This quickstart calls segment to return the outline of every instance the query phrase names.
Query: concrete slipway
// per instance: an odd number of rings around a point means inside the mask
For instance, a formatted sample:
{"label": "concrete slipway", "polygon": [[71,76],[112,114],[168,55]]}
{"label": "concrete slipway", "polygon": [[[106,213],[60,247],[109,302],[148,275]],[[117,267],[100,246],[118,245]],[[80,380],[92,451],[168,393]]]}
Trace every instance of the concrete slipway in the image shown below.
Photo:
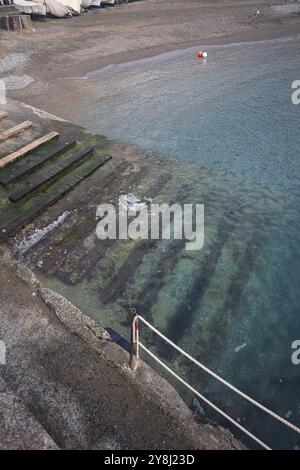
{"label": "concrete slipway", "polygon": [[[0,231],[1,241],[0,338],[7,347],[7,364],[0,366],[0,448],[157,449],[234,449],[242,447],[226,429],[205,420],[196,420],[173,387],[143,362],[134,373],[128,368],[128,354],[111,340],[101,324],[113,328],[128,338],[130,329],[129,307],[134,306],[157,326],[166,332],[170,314],[179,321],[179,305],[192,288],[193,269],[206,265],[206,273],[210,265],[202,254],[184,252],[181,242],[163,246],[149,241],[104,243],[97,239],[95,233],[95,211],[99,202],[115,202],[120,194],[133,193],[159,201],[187,201],[199,181],[198,173],[187,188],[178,165],[171,165],[167,158],[92,134],[83,129],[27,106],[10,102],[0,110],[8,112],[8,117],[0,121],[0,132],[26,120],[33,122],[32,127],[0,144],[0,152],[2,157],[50,131],[59,131],[59,138],[2,170],[0,176],[8,178],[13,169],[21,172],[25,161],[29,170],[0,189]],[[56,144],[76,140],[76,145],[31,171],[33,159],[42,159],[45,152],[51,152]],[[57,173],[57,165],[61,165],[70,154],[91,145],[95,151],[73,165]],[[182,297],[176,297],[168,310],[163,300],[169,289],[170,272],[174,283],[181,275]],[[38,180],[39,184],[17,202],[11,202],[9,198],[22,188],[27,188]],[[227,242],[227,256],[237,256],[230,252],[231,229],[227,227],[226,239],[219,241],[219,252]],[[206,318],[205,333],[208,342],[213,328],[213,319]],[[212,233],[219,232],[212,218],[208,230]],[[203,191],[209,194],[204,175],[200,176]],[[200,328],[190,317],[196,335]],[[183,267],[176,273],[173,267],[179,263]],[[53,178],[44,181],[44,176],[53,173]],[[232,272],[233,279],[239,273]]]}

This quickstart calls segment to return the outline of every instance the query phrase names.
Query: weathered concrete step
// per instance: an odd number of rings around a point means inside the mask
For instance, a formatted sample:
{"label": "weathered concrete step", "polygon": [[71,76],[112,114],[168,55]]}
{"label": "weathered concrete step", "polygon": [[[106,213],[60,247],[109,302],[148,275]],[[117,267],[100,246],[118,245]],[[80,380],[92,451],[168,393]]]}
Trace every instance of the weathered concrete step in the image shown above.
{"label": "weathered concrete step", "polygon": [[89,250],[84,244],[89,242],[93,239],[94,233],[92,233],[89,238],[84,239],[84,241],[77,244],[78,247],[76,251],[72,250],[70,255],[66,255],[62,263],[55,272],[55,276],[66,284],[73,285],[77,284],[85,278],[92,268],[96,266],[100,259],[102,259],[106,256],[109,249],[113,246],[116,241],[108,239],[106,240],[96,240]]}
{"label": "weathered concrete step", "polygon": [[[105,283],[100,290],[100,299],[103,304],[112,303],[118,301],[125,307],[134,305],[147,316],[165,282],[165,278],[169,272],[173,270],[184,247],[185,243],[183,240],[145,240],[136,243],[134,249],[130,252],[117,273],[111,279],[109,284]],[[154,193],[149,197],[153,197],[161,198],[159,193],[165,186],[164,202],[168,202],[171,206],[175,201],[183,203],[186,200],[187,194],[185,185],[179,184],[172,191],[172,179],[163,175],[158,179],[159,183],[157,187],[152,189]],[[169,188],[172,192],[167,192]],[[148,192],[144,193],[148,196]]]}
{"label": "weathered concrete step", "polygon": [[[206,355],[211,357],[211,344],[214,344],[214,349],[215,355],[220,348],[222,344],[229,333],[233,318],[241,312],[239,308],[243,293],[247,287],[248,281],[255,269],[256,260],[263,243],[263,238],[257,235],[250,237],[245,233],[243,238],[238,239],[234,236],[227,240],[223,247],[218,260],[218,266],[199,302],[195,307],[193,315],[193,320],[188,327],[186,333],[188,340],[188,352],[195,357],[201,357],[206,360]],[[183,338],[178,338],[177,344],[181,346],[187,346],[187,341],[183,341]]]}
{"label": "weathered concrete step", "polygon": [[61,180],[55,183],[46,191],[36,196],[34,202],[15,209],[12,217],[8,220],[6,224],[0,228],[0,241],[6,239],[14,232],[32,220],[42,211],[60,199],[82,181],[112,158],[109,156],[102,156],[102,155],[93,158],[80,166],[78,173],[75,169],[72,173],[68,174]]}
{"label": "weathered concrete step", "polygon": [[[77,250],[81,243],[81,240],[86,238],[90,232],[94,230],[97,222],[95,219],[95,209],[82,212],[78,218],[76,213],[73,213],[70,218],[74,217],[74,221],[70,224],[67,223],[60,227],[59,231],[55,231],[55,233],[50,233],[47,238],[48,243],[39,243],[30,254],[35,265],[36,263],[42,259],[42,264],[39,268],[40,271],[53,274],[67,257],[66,251],[69,253]],[[85,223],[82,223],[81,217],[82,217]],[[49,246],[51,246],[52,250],[49,250]]]}
{"label": "weathered concrete step", "polygon": [[35,156],[34,160],[22,162],[18,167],[17,164],[10,166],[4,170],[1,171],[0,176],[0,182],[3,186],[7,186],[26,174],[31,172],[37,169],[45,163],[51,160],[51,159],[68,150],[77,143],[74,139],[73,141],[61,143],[52,148],[45,151],[39,155]]}
{"label": "weathered concrete step", "polygon": [[32,177],[26,184],[9,196],[10,201],[14,203],[19,201],[31,193],[39,188],[44,184],[48,182],[54,178],[58,176],[66,170],[71,168],[75,164],[80,162],[85,156],[91,155],[95,148],[89,146],[74,153],[47,169],[42,171],[41,173]]}
{"label": "weathered concrete step", "polygon": [[[32,261],[35,265],[38,261],[43,260],[42,268],[39,269],[43,272],[53,273],[66,257],[66,249],[69,254],[73,249],[77,251],[79,246],[84,239],[94,230],[97,223],[95,219],[95,207],[99,202],[98,195],[96,200],[89,199],[89,203],[94,206],[91,208],[85,205],[72,213],[69,219],[69,223],[64,224],[60,229],[48,234],[47,242],[43,241],[36,246],[34,251],[27,251]],[[111,170],[103,177],[102,173],[98,175],[99,188],[101,186],[101,200],[104,202],[108,201],[114,196],[113,189],[115,186],[121,191],[128,177],[124,176],[120,182],[118,176],[115,170]],[[121,174],[128,169],[128,163],[122,162],[118,167]],[[51,245],[51,250],[48,249]]]}
{"label": "weathered concrete step", "polygon": [[[202,268],[205,263],[205,254],[204,250],[195,253],[194,257],[187,255],[184,248],[185,242],[178,240],[171,243],[167,253],[161,258],[161,262],[157,267],[157,272],[150,281],[139,294],[136,301],[131,304],[135,305],[139,311],[148,316],[154,323],[156,327],[162,331],[166,331],[169,323],[180,312],[184,318],[190,308],[189,301],[192,302],[191,296],[194,282],[198,278]],[[180,334],[184,335],[185,327],[179,329]]]}
{"label": "weathered concrete step", "polygon": [[125,289],[128,282],[130,281],[139,265],[141,264],[145,255],[149,250],[154,249],[158,242],[158,240],[142,240],[137,242],[120,268],[118,272],[111,281],[110,285],[105,288],[101,290],[101,294],[100,297],[102,302],[105,303],[116,301],[121,296]]}
{"label": "weathered concrete step", "polygon": [[0,450],[58,450],[58,446],[56,444],[43,427],[15,395],[9,391],[5,393],[0,393],[0,414],[1,418],[0,435]]}
{"label": "weathered concrete step", "polygon": [[[96,235],[96,229],[97,221],[95,217],[96,212],[96,208],[99,203],[99,195],[97,194],[95,199],[90,198],[85,206],[71,215],[72,223],[66,224],[57,231],[49,235],[46,240],[38,245],[28,254],[31,260],[36,264],[38,261],[43,260],[42,267],[38,269],[49,274],[54,274],[68,284],[73,284],[80,281],[84,277],[88,275],[92,275],[91,271],[97,268],[97,262],[104,256],[104,252],[107,248],[107,244],[103,247]],[[104,203],[118,198],[118,195],[133,185],[136,181],[137,177],[136,173],[128,172],[128,163],[122,161],[117,167],[107,173],[99,174],[98,185],[101,191],[101,202]],[[123,250],[122,256],[118,255],[118,264],[122,257],[126,250]],[[86,246],[93,247],[91,250]],[[139,176],[143,178],[143,173]],[[108,248],[111,249],[110,243]],[[48,249],[50,244],[51,250]]]}

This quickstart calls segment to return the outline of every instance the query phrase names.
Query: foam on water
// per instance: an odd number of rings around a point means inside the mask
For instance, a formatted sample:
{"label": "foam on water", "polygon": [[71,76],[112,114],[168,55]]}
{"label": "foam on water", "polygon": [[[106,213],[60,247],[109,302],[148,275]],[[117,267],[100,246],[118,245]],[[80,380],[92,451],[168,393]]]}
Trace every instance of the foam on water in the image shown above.
{"label": "foam on water", "polygon": [[64,222],[71,212],[68,211],[63,212],[58,218],[46,226],[40,229],[35,229],[28,237],[24,237],[22,241],[15,245],[14,250],[15,255],[19,257],[24,256],[27,252],[29,250],[33,247],[51,232]]}

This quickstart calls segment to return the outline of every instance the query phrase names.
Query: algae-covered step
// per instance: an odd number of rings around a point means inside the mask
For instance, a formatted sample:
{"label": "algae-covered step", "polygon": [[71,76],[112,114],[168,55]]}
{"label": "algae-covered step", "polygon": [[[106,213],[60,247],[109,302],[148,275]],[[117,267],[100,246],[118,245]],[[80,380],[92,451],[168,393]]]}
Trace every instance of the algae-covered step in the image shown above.
{"label": "algae-covered step", "polygon": [[6,238],[11,234],[35,218],[41,211],[46,209],[50,205],[55,203],[82,181],[105,163],[105,158],[102,156],[95,156],[94,158],[84,163],[78,168],[55,183],[46,190],[38,194],[18,207],[12,208],[9,202],[0,215],[0,236],[0,240]]}
{"label": "algae-covered step", "polygon": [[[37,169],[44,164],[72,147],[76,142],[75,140],[68,142],[60,143],[46,150],[43,148],[43,144],[47,143],[59,135],[57,132],[52,131],[41,138],[13,153],[9,158],[10,161],[14,161],[21,157],[23,157],[29,153],[31,157],[34,150],[39,149],[38,155],[34,154],[34,158],[29,158],[31,159],[26,158],[19,162],[9,166],[0,172],[0,184],[6,186],[14,182],[25,175]],[[40,150],[41,145],[43,150]]]}
{"label": "algae-covered step", "polygon": [[[48,166],[46,170],[41,170],[34,174],[29,178],[25,182],[22,186],[18,187],[16,191],[12,193],[9,197],[10,201],[17,202],[27,196],[34,191],[38,190],[41,186],[47,183],[51,180],[60,176],[64,172],[71,169],[74,165],[80,163],[86,157],[91,155],[94,151],[93,147],[89,146],[73,153],[58,161],[54,165]],[[103,165],[110,158],[105,156],[103,159]]]}
{"label": "algae-covered step", "polygon": [[[111,240],[103,241],[97,239],[96,230],[96,206],[90,210],[88,219],[84,218],[76,228],[75,232],[69,242],[64,245],[67,252],[56,267],[54,272],[57,277],[63,281],[71,284],[80,282],[84,277],[88,276],[89,282],[97,284],[100,293],[99,300],[105,303],[115,302],[122,299],[128,285],[137,268],[143,263],[144,256],[151,252],[158,241],[145,240],[140,242]],[[102,202],[107,198],[116,200],[121,191],[128,192],[133,182],[139,181],[139,189],[143,188],[145,194],[153,196],[170,180],[169,176],[163,178],[157,182],[148,175],[148,179],[143,181],[148,173],[142,170],[137,173],[127,173],[125,179],[120,171],[118,178],[121,180],[115,182],[116,193],[112,192],[112,186],[108,184],[99,188]],[[87,220],[91,220],[91,229],[86,233],[76,237],[76,233],[81,225],[86,226]],[[55,258],[57,254],[53,253],[50,257]]]}

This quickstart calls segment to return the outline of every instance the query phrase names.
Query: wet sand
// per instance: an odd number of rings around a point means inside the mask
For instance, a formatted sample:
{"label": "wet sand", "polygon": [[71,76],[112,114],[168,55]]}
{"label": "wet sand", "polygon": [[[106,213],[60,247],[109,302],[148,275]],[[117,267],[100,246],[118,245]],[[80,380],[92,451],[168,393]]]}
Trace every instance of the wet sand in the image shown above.
{"label": "wet sand", "polygon": [[8,88],[20,89],[17,94],[15,90],[10,96],[30,102],[30,96],[45,93],[45,85],[48,81],[62,77],[83,76],[89,72],[110,64],[122,63],[155,55],[176,49],[209,44],[218,44],[266,39],[297,34],[300,30],[300,14],[283,11],[276,12],[271,7],[279,3],[269,0],[264,1],[214,0],[210,1],[200,0],[146,0],[112,8],[94,10],[79,17],[53,20],[45,22],[34,22],[35,33],[12,33],[0,32],[1,49],[0,60],[0,75],[7,76],[20,77],[8,83]]}

